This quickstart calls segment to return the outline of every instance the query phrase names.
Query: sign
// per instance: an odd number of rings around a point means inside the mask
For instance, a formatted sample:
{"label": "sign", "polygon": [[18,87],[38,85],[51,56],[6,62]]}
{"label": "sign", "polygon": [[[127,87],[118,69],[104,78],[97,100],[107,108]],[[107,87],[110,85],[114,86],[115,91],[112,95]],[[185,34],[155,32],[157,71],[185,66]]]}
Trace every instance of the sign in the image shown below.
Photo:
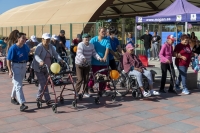
{"label": "sign", "polygon": [[181,21],[182,19],[182,15],[176,15],[176,21]]}
{"label": "sign", "polygon": [[190,19],[190,20],[195,21],[196,21],[197,15],[195,14],[191,14]]}
{"label": "sign", "polygon": [[142,22],[142,17],[138,17],[138,22]]}

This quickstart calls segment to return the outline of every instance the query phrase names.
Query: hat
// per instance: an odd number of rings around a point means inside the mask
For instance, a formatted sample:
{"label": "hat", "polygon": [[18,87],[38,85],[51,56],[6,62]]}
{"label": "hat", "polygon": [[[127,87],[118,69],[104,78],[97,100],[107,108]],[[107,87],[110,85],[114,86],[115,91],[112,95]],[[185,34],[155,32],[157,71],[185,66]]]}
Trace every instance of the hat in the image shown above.
{"label": "hat", "polygon": [[82,38],[88,38],[92,37],[88,34],[86,33],[82,35]]}
{"label": "hat", "polygon": [[81,34],[77,34],[77,38],[81,39]]}
{"label": "hat", "polygon": [[32,35],[30,38],[32,41],[33,42],[38,42],[36,36]]}
{"label": "hat", "polygon": [[172,39],[170,40],[175,41],[175,37],[174,39],[173,35],[169,35],[168,34],[167,39]]}
{"label": "hat", "polygon": [[61,30],[60,32],[61,34],[65,34],[65,30]]}
{"label": "hat", "polygon": [[134,48],[131,43],[130,43],[126,45],[126,49],[133,50],[131,49],[135,49]]}
{"label": "hat", "polygon": [[43,39],[50,39],[51,37],[49,33],[44,33],[42,36]]}
{"label": "hat", "polygon": [[54,34],[53,36],[52,34],[52,39],[57,40],[58,40],[58,36]]}

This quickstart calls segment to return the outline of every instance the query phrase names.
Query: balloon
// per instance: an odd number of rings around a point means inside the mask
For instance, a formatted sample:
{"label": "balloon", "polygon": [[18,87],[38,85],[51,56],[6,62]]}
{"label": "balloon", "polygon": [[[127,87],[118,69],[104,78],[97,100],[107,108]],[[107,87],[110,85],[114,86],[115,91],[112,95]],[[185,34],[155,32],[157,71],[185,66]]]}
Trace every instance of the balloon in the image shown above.
{"label": "balloon", "polygon": [[110,77],[115,80],[119,78],[120,75],[118,71],[116,70],[111,70],[110,73]]}
{"label": "balloon", "polygon": [[52,65],[51,63],[50,70],[55,74],[59,73],[61,69],[60,65],[57,63],[53,63]]}
{"label": "balloon", "polygon": [[76,52],[77,52],[77,46],[74,46],[73,51]]}
{"label": "balloon", "polygon": [[192,24],[188,24],[187,27],[188,29],[192,29]]}
{"label": "balloon", "polygon": [[138,25],[137,28],[138,30],[142,30],[142,26],[140,25]]}

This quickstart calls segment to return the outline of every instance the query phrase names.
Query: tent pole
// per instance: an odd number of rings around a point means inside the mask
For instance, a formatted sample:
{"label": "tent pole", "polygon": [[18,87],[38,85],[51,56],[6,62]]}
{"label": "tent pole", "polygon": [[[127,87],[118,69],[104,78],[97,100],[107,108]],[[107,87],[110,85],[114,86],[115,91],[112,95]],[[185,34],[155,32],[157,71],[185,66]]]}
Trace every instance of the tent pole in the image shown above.
{"label": "tent pole", "polygon": [[[135,21],[135,46],[137,46],[137,23]],[[135,47],[135,55],[137,55],[137,49]]]}
{"label": "tent pole", "polygon": [[187,32],[188,26],[187,28],[188,22],[185,22],[185,33],[187,36]]}
{"label": "tent pole", "polygon": [[176,46],[177,44],[177,39],[178,41],[177,34],[177,25],[175,23],[176,31]]}

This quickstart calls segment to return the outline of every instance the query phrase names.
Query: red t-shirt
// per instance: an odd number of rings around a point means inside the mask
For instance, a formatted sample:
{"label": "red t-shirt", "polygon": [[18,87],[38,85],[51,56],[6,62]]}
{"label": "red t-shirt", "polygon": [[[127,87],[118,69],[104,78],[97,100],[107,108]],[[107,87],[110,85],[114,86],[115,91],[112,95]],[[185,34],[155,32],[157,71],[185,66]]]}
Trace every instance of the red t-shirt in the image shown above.
{"label": "red t-shirt", "polygon": [[184,45],[180,43],[181,44],[176,45],[174,52],[179,53],[182,55],[180,56],[184,56],[188,59],[185,61],[184,60],[180,58],[176,58],[175,60],[175,64],[178,66],[184,66],[189,67],[189,65],[191,61],[191,56],[192,52],[189,44],[185,45]]}

